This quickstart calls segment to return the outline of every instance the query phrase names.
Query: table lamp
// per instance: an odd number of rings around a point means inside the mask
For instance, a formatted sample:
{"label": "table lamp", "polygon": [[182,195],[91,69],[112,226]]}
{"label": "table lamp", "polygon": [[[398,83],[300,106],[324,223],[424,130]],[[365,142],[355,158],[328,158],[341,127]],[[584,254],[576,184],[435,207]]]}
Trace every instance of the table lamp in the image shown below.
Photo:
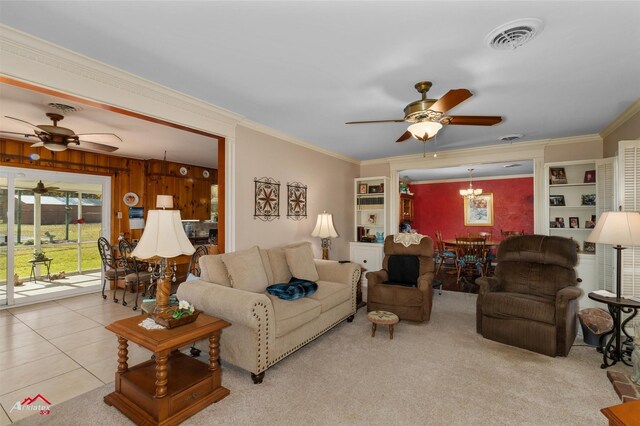
{"label": "table lamp", "polygon": [[314,237],[320,237],[322,242],[321,244],[322,250],[322,260],[328,260],[329,256],[330,238],[334,238],[338,236],[333,224],[332,215],[325,211],[320,214],[319,213],[316,225],[311,235]]}
{"label": "table lamp", "polygon": [[595,227],[585,241],[604,244],[610,244],[614,245],[613,249],[617,251],[616,284],[616,298],[621,299],[621,274],[622,270],[621,251],[628,247],[635,246],[640,246],[640,212],[619,212],[611,211],[609,212],[604,212],[597,222]]}
{"label": "table lamp", "polygon": [[[131,255],[143,259],[149,259],[155,257],[161,257],[160,268],[157,276],[156,299],[156,306],[154,313],[160,315],[167,311],[169,306],[169,296],[171,289],[171,282],[175,280],[175,263],[173,268],[168,265],[167,260],[181,255],[192,255],[195,250],[185,233],[181,221],[180,210],[166,210],[152,210],[148,212],[146,224],[141,237]],[[161,200],[159,195],[157,205],[168,205],[167,198]]]}

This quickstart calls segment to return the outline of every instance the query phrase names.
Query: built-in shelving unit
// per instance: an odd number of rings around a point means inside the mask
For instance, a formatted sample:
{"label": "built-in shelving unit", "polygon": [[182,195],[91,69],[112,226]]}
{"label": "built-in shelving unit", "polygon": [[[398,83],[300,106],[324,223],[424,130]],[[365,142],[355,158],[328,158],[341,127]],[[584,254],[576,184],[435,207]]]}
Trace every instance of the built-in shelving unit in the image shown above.
{"label": "built-in shelving unit", "polygon": [[578,245],[580,254],[593,255],[595,251],[595,246],[588,244],[584,241],[595,225],[597,196],[596,185],[596,163],[594,159],[593,161],[550,163],[545,166],[545,174],[547,181],[545,206],[547,231],[548,235],[557,235],[574,239]]}
{"label": "built-in shelving unit", "polygon": [[389,205],[389,186],[387,177],[374,177],[372,178],[356,178],[354,183],[355,197],[355,229],[354,242],[361,242],[365,239],[376,237],[379,243],[389,233],[389,217],[388,213]]}

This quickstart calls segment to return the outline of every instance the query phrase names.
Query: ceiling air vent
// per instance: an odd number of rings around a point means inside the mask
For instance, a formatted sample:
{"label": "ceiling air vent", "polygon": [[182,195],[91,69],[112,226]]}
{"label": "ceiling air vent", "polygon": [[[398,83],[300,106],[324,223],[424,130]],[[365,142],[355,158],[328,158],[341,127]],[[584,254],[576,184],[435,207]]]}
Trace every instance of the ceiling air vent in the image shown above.
{"label": "ceiling air vent", "polygon": [[60,111],[64,114],[80,111],[81,109],[80,107],[68,105],[69,104],[65,104],[53,102],[49,102],[46,106],[56,109]]}
{"label": "ceiling air vent", "polygon": [[486,36],[485,41],[490,47],[500,50],[514,50],[524,45],[541,32],[544,26],[541,20],[533,18],[527,18],[509,22],[494,29]]}
{"label": "ceiling air vent", "polygon": [[522,134],[508,134],[510,135],[506,135],[499,138],[500,141],[507,142],[512,142],[515,140],[521,139],[524,135]]}

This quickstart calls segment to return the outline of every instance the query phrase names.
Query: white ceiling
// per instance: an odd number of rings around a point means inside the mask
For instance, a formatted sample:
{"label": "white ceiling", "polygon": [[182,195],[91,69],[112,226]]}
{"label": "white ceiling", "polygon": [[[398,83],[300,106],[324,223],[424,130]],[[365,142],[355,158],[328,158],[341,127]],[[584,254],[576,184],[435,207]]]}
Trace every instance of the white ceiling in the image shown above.
{"label": "white ceiling", "polygon": [[[421,143],[411,140],[402,144],[393,143],[406,128],[404,123],[345,125],[345,121],[402,118],[404,105],[420,98],[413,86],[420,79],[434,82],[429,98],[438,98],[453,88],[468,88],[475,95],[451,111],[455,115],[502,115],[504,122],[492,127],[448,126],[437,136],[437,151],[497,144],[501,135],[524,133],[523,141],[598,133],[640,96],[640,2],[593,1],[405,2],[152,2],[114,2],[72,1],[24,2],[2,1],[0,22],[54,43],[235,112],[304,141],[361,160],[422,153]],[[519,18],[539,18],[545,29],[527,45],[512,51],[497,51],[485,46],[484,37],[496,27]],[[75,129],[71,117],[65,124]]]}
{"label": "white ceiling", "polygon": [[399,172],[401,178],[407,176],[411,182],[426,181],[449,180],[461,179],[465,180],[469,178],[469,169],[473,169],[473,178],[501,177],[519,175],[533,175],[533,161],[528,160],[526,161],[504,162],[503,163],[467,164],[454,167],[435,168],[427,169],[411,169],[403,170]]}

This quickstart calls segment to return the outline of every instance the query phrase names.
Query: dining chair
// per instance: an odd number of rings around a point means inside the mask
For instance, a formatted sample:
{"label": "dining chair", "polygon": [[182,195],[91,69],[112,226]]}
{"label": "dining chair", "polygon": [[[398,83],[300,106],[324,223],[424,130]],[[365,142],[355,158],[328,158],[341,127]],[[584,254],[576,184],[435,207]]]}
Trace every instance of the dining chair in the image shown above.
{"label": "dining chair", "polygon": [[473,238],[484,238],[488,241],[492,240],[492,231],[484,232],[474,232],[470,231],[467,236]]}
{"label": "dining chair", "polygon": [[485,270],[486,254],[485,250],[486,244],[485,238],[481,237],[456,237],[457,265],[457,283],[460,279],[462,273],[472,278],[476,276],[484,276]]}
{"label": "dining chair", "polygon": [[[457,269],[456,254],[456,248],[448,247],[444,244],[441,231],[435,231],[437,253],[435,258],[437,263],[436,273],[435,275],[437,276],[441,268],[446,269],[450,269],[454,270]],[[440,286],[440,294],[442,289],[442,286]]]}
{"label": "dining chair", "polygon": [[115,258],[112,247],[108,240],[104,237],[100,237],[98,240],[98,249],[102,264],[103,272],[102,299],[106,299],[105,290],[107,281],[114,283],[114,288],[113,299],[114,303],[118,303],[117,294],[117,282],[119,279],[123,279],[126,274],[126,264],[122,262],[121,258]]}
{"label": "dining chair", "polygon": [[133,248],[129,242],[123,237],[119,242],[119,249],[120,255],[126,265],[126,274],[124,278],[124,284],[122,300],[122,305],[127,307],[126,294],[128,288],[132,293],[135,288],[135,303],[133,309],[134,311],[138,309],[139,291],[141,285],[143,288],[143,298],[152,281],[152,274],[148,270],[148,265],[144,262],[138,261],[132,254]]}

